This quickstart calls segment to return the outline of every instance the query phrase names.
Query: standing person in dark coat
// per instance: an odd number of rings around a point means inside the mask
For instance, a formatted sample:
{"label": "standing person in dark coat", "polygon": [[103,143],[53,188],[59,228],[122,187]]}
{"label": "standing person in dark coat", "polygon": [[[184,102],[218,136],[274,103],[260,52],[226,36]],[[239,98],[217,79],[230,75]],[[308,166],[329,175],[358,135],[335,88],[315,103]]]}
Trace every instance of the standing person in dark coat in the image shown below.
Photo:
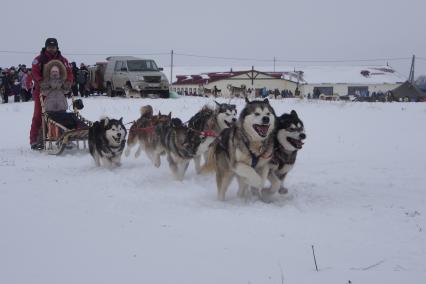
{"label": "standing person in dark coat", "polygon": [[298,87],[296,87],[295,92],[295,96],[298,97],[300,96],[300,91]]}
{"label": "standing person in dark coat", "polygon": [[11,85],[12,86],[11,78],[9,70],[7,68],[3,70],[2,84],[3,88],[3,103],[7,104],[9,101],[9,96],[12,91]]}
{"label": "standing person in dark coat", "polygon": [[71,63],[73,76],[74,78],[72,88],[71,88],[73,96],[77,97],[78,95],[78,89],[77,76],[79,69],[76,64],[76,62],[73,62]]}
{"label": "standing person in dark coat", "polygon": [[42,119],[41,114],[40,91],[40,83],[43,79],[43,69],[44,65],[50,61],[55,59],[61,61],[65,65],[67,74],[66,80],[64,84],[71,86],[73,81],[73,76],[70,64],[69,64],[67,59],[61,55],[59,49],[57,40],[54,38],[48,38],[45,43],[45,47],[41,51],[39,55],[33,60],[32,65],[32,72],[34,83],[34,90],[33,94],[34,102],[34,110],[31,127],[30,134],[30,139],[31,149],[36,150],[43,149],[43,145],[41,141],[38,140],[39,132],[41,125]]}
{"label": "standing person in dark coat", "polygon": [[79,92],[81,97],[88,97],[88,92],[86,86],[88,82],[88,77],[89,73],[87,67],[83,64],[85,63],[81,63],[80,68],[77,74],[77,80]]}
{"label": "standing person in dark coat", "polygon": [[19,102],[20,100],[20,84],[19,80],[18,75],[14,66],[13,66],[9,69],[9,73],[8,77],[10,89],[10,94],[14,96],[14,102]]}
{"label": "standing person in dark coat", "polygon": [[275,89],[274,92],[274,98],[277,99],[280,94],[279,90],[277,89]]}
{"label": "standing person in dark coat", "polygon": [[9,81],[8,74],[8,69],[6,68],[2,70],[0,80],[0,89],[2,89],[3,101],[3,103],[8,103],[8,98],[10,91]]}

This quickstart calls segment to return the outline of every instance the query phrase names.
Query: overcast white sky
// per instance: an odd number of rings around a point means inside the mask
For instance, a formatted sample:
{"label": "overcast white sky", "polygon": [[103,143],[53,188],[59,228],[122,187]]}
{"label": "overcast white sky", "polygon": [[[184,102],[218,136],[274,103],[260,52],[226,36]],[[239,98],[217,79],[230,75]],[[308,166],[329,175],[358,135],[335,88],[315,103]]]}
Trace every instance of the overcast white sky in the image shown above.
{"label": "overcast white sky", "polygon": [[[2,25],[0,51],[34,52],[34,54],[14,54],[0,52],[0,66],[5,67],[22,63],[30,64],[39,51],[47,37],[56,37],[62,51],[70,61],[83,61],[89,64],[104,60],[105,55],[70,55],[73,53],[116,54],[167,53],[172,49],[177,53],[227,57],[271,59],[271,62],[208,59],[180,56],[175,56],[175,65],[251,66],[272,65],[272,58],[295,60],[329,60],[395,58],[406,58],[415,53],[419,58],[416,65],[416,75],[426,74],[426,0],[387,1],[383,0],[299,0],[295,1],[273,0],[252,1],[244,0],[217,0],[213,1],[191,0],[169,1],[151,1],[122,0],[118,1],[84,0],[63,1],[41,0],[21,0],[17,1],[1,1],[0,18]],[[388,63],[404,75],[408,75],[410,60],[395,60]],[[333,65],[329,63],[299,63],[277,62],[277,65],[295,66],[312,65]],[[163,66],[170,66],[169,55],[159,56],[144,56],[154,58]],[[370,62],[349,62],[344,65],[385,65],[386,61]]]}

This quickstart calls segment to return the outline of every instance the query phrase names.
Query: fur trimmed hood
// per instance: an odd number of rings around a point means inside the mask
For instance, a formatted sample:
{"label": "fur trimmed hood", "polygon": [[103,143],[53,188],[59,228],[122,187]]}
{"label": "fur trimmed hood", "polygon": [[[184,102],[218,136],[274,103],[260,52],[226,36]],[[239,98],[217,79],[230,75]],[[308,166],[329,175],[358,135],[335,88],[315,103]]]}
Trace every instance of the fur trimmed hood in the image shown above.
{"label": "fur trimmed hood", "polygon": [[67,77],[67,71],[65,66],[61,61],[57,60],[50,60],[43,68],[43,81],[47,81],[49,80],[50,72],[53,66],[57,66],[59,68],[60,74],[60,79],[64,81],[66,81]]}

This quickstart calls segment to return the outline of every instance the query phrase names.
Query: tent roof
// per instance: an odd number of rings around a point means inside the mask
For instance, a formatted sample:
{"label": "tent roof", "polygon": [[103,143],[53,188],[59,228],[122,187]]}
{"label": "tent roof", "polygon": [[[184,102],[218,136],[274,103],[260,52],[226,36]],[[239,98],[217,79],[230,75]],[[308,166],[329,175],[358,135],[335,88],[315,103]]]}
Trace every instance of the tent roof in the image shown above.
{"label": "tent roof", "polygon": [[392,94],[396,97],[400,98],[407,97],[412,98],[425,97],[426,93],[422,92],[418,87],[408,81],[407,81],[403,83],[403,84],[396,88],[392,90]]}

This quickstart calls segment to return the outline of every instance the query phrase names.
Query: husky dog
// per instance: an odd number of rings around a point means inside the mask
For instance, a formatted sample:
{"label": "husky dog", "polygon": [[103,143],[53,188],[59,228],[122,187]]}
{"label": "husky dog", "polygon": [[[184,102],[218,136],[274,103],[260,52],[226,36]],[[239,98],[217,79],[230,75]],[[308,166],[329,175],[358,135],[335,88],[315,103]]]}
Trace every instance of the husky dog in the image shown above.
{"label": "husky dog", "polygon": [[127,98],[141,98],[141,96],[140,92],[135,90],[130,86],[127,84],[123,87],[124,91],[124,92]]}
{"label": "husky dog", "polygon": [[[208,106],[205,106],[189,120],[188,125],[189,128],[194,129],[200,132],[205,131],[213,130],[217,135],[223,130],[230,127],[235,124],[237,112],[236,105],[233,104],[219,103],[215,101],[216,105],[215,111]],[[197,173],[200,173],[201,169],[201,157],[203,154],[206,161],[207,155],[208,148],[213,141],[214,141],[214,137],[210,136],[207,136],[202,138],[200,145],[198,146],[196,154],[194,158],[195,168]]]}
{"label": "husky dog", "polygon": [[127,157],[130,153],[130,150],[135,144],[139,142],[139,146],[135,154],[136,159],[140,154],[143,149],[148,157],[154,164],[158,168],[161,164],[161,155],[164,155],[166,153],[160,142],[160,137],[156,133],[155,128],[163,124],[168,124],[171,119],[171,113],[164,115],[159,112],[158,115],[153,115],[152,107],[149,105],[141,107],[141,117],[135,122],[134,122],[129,131],[129,137],[125,154]]}
{"label": "husky dog", "polygon": [[121,156],[125,146],[127,131],[123,123],[121,118],[118,120],[106,117],[94,123],[89,129],[89,136],[88,141],[90,153],[94,159],[97,166],[101,166],[102,165],[107,167],[120,166]]}
{"label": "husky dog", "polygon": [[[135,154],[135,158],[139,156],[142,149],[142,142],[141,144],[142,138],[148,131],[151,124],[153,117],[153,109],[151,105],[147,105],[141,107],[140,111],[141,115],[131,126],[129,130],[129,133],[127,141],[127,147],[125,153],[126,156],[129,156],[131,148],[139,142],[139,148]],[[147,131],[142,131],[146,129]]]}
{"label": "husky dog", "polygon": [[284,194],[289,191],[283,185],[286,176],[293,167],[295,163],[298,151],[298,150],[302,149],[304,139],[306,139],[306,135],[304,129],[304,125],[297,115],[296,111],[292,110],[290,114],[284,114],[277,118],[277,127],[275,143],[275,148],[272,160],[270,162],[271,171],[269,173],[268,178],[271,183],[271,188],[266,190],[267,193],[272,194],[278,191],[279,193]]}
{"label": "husky dog", "polygon": [[188,167],[190,160],[194,158],[198,147],[201,142],[201,138],[202,134],[185,126],[179,118],[174,118],[168,123],[164,123],[155,128],[156,134],[160,139],[161,144],[167,155],[167,159],[169,163],[169,166],[177,180],[182,180]]}
{"label": "husky dog", "polygon": [[218,199],[224,201],[226,192],[234,176],[237,176],[239,187],[238,196],[242,197],[249,193],[249,187],[253,187],[260,193],[268,175],[269,169],[268,163],[272,157],[274,147],[275,115],[274,110],[269,103],[268,99],[261,101],[250,101],[246,99],[246,105],[240,115],[236,125],[222,131],[220,137],[213,143],[209,153],[208,163],[204,169],[207,171],[215,167],[218,195]]}

